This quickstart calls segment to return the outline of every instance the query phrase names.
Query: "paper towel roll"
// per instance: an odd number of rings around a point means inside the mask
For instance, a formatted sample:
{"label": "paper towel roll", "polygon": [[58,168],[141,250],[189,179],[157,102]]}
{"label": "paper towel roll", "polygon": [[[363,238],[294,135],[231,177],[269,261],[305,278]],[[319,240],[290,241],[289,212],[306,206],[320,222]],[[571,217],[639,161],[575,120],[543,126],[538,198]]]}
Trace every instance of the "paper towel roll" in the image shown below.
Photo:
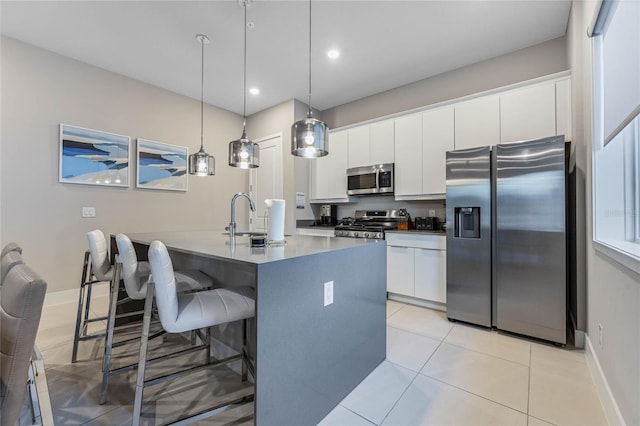
{"label": "paper towel roll", "polygon": [[285,212],[285,200],[279,199],[266,199],[265,202],[269,211],[268,215],[269,219],[268,230],[268,241],[284,241]]}

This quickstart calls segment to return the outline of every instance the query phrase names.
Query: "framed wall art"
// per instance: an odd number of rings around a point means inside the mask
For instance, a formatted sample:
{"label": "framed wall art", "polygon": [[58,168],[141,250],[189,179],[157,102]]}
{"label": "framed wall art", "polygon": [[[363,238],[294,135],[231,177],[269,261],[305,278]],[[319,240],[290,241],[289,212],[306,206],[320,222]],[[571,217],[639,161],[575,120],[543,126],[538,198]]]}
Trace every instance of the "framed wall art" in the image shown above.
{"label": "framed wall art", "polygon": [[187,179],[187,169],[188,151],[187,147],[178,146],[139,138],[137,140],[137,182],[136,184],[137,188],[181,191],[187,191],[188,180]]}
{"label": "framed wall art", "polygon": [[106,186],[129,187],[129,162],[130,138],[127,136],[64,124],[60,124],[60,148],[59,171],[59,182],[64,183],[86,184]]}

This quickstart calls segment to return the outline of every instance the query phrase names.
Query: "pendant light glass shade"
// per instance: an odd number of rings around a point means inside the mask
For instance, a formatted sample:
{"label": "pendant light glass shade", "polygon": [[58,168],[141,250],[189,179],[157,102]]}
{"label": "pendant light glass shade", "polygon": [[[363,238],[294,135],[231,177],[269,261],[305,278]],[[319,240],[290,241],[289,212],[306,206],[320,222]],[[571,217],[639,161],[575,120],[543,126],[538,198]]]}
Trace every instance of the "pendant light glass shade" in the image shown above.
{"label": "pendant light glass shade", "polygon": [[228,151],[229,153],[229,166],[246,169],[259,167],[259,145],[251,141],[246,134],[246,58],[247,48],[246,40],[247,18],[247,6],[248,8],[251,0],[241,0],[240,4],[244,9],[244,67],[243,98],[243,114],[244,118],[243,125],[243,130],[241,138],[230,142]]}
{"label": "pendant light glass shade", "polygon": [[309,73],[308,112],[307,117],[294,123],[291,128],[291,153],[295,156],[310,158],[322,157],[328,155],[328,129],[325,123],[317,119],[313,118],[311,106],[311,10],[311,0],[309,0]]}
{"label": "pendant light glass shade", "polygon": [[327,127],[325,123],[312,117],[311,110],[305,119],[296,122],[292,125],[291,132],[292,136],[291,147],[292,154],[299,157],[312,158],[321,157],[327,155],[329,147]]}
{"label": "pendant light glass shade", "polygon": [[246,169],[259,167],[259,145],[248,139],[244,130],[240,139],[229,142],[229,165],[235,167]]}
{"label": "pendant light glass shade", "polygon": [[201,145],[200,150],[196,153],[189,155],[188,168],[189,174],[201,176],[215,175],[215,158],[204,151],[203,142],[204,141],[203,134],[204,84],[204,45],[209,43],[209,38],[205,35],[200,34],[195,37],[201,44],[202,48],[201,77]]}

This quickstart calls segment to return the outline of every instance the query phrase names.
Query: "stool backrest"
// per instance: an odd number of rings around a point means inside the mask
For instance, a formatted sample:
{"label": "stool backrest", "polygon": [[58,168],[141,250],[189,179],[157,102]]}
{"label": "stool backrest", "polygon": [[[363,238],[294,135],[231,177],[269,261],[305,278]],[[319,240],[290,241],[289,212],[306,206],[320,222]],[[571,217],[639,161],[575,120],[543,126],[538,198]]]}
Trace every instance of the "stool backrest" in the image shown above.
{"label": "stool backrest", "polygon": [[111,267],[108,255],[108,251],[107,242],[103,232],[100,230],[89,231],[87,235],[88,236],[89,250],[91,255],[92,269],[97,279],[101,281],[108,281],[111,279],[107,275]]}
{"label": "stool backrest", "polygon": [[0,290],[0,321],[2,325],[0,332],[1,345],[0,346],[0,410],[2,414],[1,425],[13,425],[17,423],[26,395],[29,363],[34,346],[41,315],[47,284],[32,270],[25,264],[18,264],[9,271]]}
{"label": "stool backrest", "polygon": [[161,242],[156,240],[151,243],[148,254],[152,274],[151,276],[155,286],[155,292],[156,302],[161,323],[164,329],[169,332],[173,332],[175,323],[178,316],[178,304],[176,288],[176,282],[172,262],[165,245]]}
{"label": "stool backrest", "polygon": [[138,266],[137,255],[130,239],[124,234],[121,233],[116,235],[116,240],[120,262],[122,263],[121,277],[124,281],[126,290],[129,297],[135,300],[144,299],[145,295],[141,290],[143,287],[144,282],[141,280],[147,280],[147,276],[142,276],[136,272],[138,272]]}
{"label": "stool backrest", "polygon": [[1,258],[0,263],[0,285],[1,287],[9,271],[16,265],[24,263],[20,252],[16,251],[12,251],[7,253]]}
{"label": "stool backrest", "polygon": [[9,243],[3,247],[0,257],[4,257],[7,253],[15,251],[19,253],[20,254],[22,254],[22,249],[18,244],[14,242]]}

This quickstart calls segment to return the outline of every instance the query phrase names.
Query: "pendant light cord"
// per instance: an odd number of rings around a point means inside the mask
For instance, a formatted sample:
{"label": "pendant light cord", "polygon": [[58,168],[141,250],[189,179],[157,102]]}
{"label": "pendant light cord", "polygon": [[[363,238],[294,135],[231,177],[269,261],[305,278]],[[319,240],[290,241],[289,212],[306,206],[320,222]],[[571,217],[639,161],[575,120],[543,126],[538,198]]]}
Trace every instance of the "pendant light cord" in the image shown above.
{"label": "pendant light cord", "polygon": [[201,152],[203,149],[203,119],[204,99],[204,46],[205,42],[204,38],[200,38],[201,46]]}
{"label": "pendant light cord", "polygon": [[246,67],[247,49],[247,10],[248,4],[247,0],[245,0],[244,3],[244,66],[243,89],[243,135],[247,134],[246,133],[246,73],[247,65]]}
{"label": "pendant light cord", "polygon": [[311,114],[311,48],[312,30],[311,21],[312,13],[311,9],[312,5],[311,4],[311,0],[309,0],[309,53],[308,62],[309,82],[308,105],[309,110],[309,114]]}

